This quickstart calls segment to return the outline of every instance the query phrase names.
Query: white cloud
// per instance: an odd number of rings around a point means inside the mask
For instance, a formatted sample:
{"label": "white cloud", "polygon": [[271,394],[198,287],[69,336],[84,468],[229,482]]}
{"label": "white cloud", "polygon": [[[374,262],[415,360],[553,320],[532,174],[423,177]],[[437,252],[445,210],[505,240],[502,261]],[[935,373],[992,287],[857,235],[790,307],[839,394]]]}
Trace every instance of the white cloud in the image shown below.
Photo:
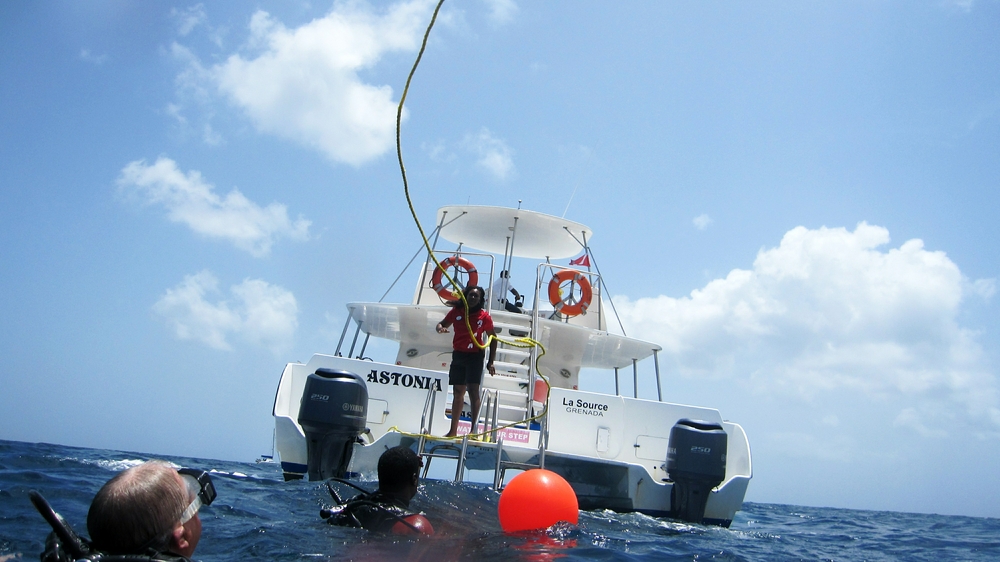
{"label": "white cloud", "polygon": [[82,49],[79,55],[79,58],[84,61],[96,65],[100,65],[104,63],[108,58],[106,54],[98,55],[93,54],[89,49]]}
{"label": "white cloud", "polygon": [[498,179],[503,180],[511,176],[515,170],[512,158],[512,151],[502,139],[495,138],[487,128],[483,127],[477,134],[467,134],[462,144],[477,157],[477,164]]}
{"label": "white cloud", "polygon": [[218,293],[218,279],[208,271],[203,271],[197,274],[186,276],[183,282],[165,293],[153,308],[156,313],[164,317],[173,328],[177,337],[181,339],[197,339],[216,349],[230,349],[226,339],[226,334],[237,330],[241,324],[239,315],[230,309],[226,303],[212,304],[205,300],[206,293]]}
{"label": "white cloud", "polygon": [[948,434],[941,429],[932,429],[923,423],[924,416],[919,415],[915,408],[903,408],[893,422],[893,426],[908,428],[913,430],[924,437],[943,437]]}
{"label": "white cloud", "polygon": [[183,126],[187,124],[187,120],[182,113],[181,108],[178,104],[168,103],[165,109],[166,114],[172,117],[177,121],[179,125]]}
{"label": "white cloud", "polygon": [[146,204],[159,204],[166,208],[168,217],[173,221],[183,223],[197,233],[230,241],[237,247],[259,257],[268,255],[276,238],[284,237],[296,240],[307,240],[310,221],[300,218],[294,222],[289,219],[286,206],[274,202],[266,207],[260,207],[234,188],[224,197],[217,195],[212,184],[205,182],[198,171],[182,172],[174,161],[161,156],[154,164],[148,166],[144,160],[134,161],[123,168],[117,182],[123,192],[139,197]]}
{"label": "white cloud", "polygon": [[412,0],[395,4],[378,14],[362,2],[338,3],[328,15],[293,29],[288,28],[264,11],[255,12],[250,21],[251,37],[245,54],[232,54],[222,63],[205,69],[184,47],[174,46],[174,54],[188,66],[177,78],[181,90],[198,91],[207,84],[245,112],[260,131],[277,135],[319,150],[332,160],[357,166],[382,155],[393,146],[397,103],[390,86],[366,83],[359,74],[375,66],[386,52],[416,52],[432,6],[428,0]]}
{"label": "white cloud", "polygon": [[202,139],[205,144],[212,146],[217,146],[223,143],[224,140],[219,133],[217,133],[209,123],[205,123],[202,132]]}
{"label": "white cloud", "polygon": [[996,291],[996,279],[979,279],[972,282],[969,287],[969,292],[976,294],[983,298],[985,300],[990,300]]}
{"label": "white cloud", "polygon": [[423,141],[420,146],[432,161],[441,162],[451,162],[458,158],[456,154],[448,149],[444,141],[440,140],[433,142]]}
{"label": "white cloud", "polygon": [[698,230],[704,230],[714,222],[707,214],[701,214],[693,219],[692,222]]}
{"label": "white cloud", "polygon": [[242,321],[241,334],[252,343],[266,346],[276,350],[285,348],[290,341],[297,327],[297,303],[292,293],[280,287],[271,285],[261,280],[246,279],[240,285],[232,286],[232,292],[239,302]]}
{"label": "white cloud", "polygon": [[207,20],[207,16],[203,4],[200,3],[185,9],[181,10],[173,8],[170,15],[178,22],[178,34],[182,36],[186,36],[195,28],[200,25],[206,24]]}
{"label": "white cloud", "polygon": [[[205,105],[211,100],[213,88],[211,87],[212,75],[211,71],[202,66],[196,54],[189,49],[175,42],[171,44],[170,49],[171,56],[182,64],[184,68],[175,79],[179,93],[186,98],[190,98]],[[180,104],[170,104],[177,112],[180,108]]]}
{"label": "white cloud", "polygon": [[887,229],[862,223],[852,233],[843,228],[794,229],[786,233],[778,247],[759,251],[752,270],[735,270],[684,297],[616,298],[617,308],[630,335],[664,344],[663,356],[676,363],[676,370],[684,374],[737,380],[759,392],[789,394],[809,401],[839,388],[872,401],[892,395],[923,406],[901,414],[895,425],[921,430],[958,408],[971,420],[992,420],[993,432],[1000,428],[996,379],[988,368],[975,333],[958,325],[960,306],[966,297],[979,298],[992,294],[993,280],[968,281],[944,252],[926,250],[921,240],[909,240],[896,249],[879,250],[890,241]]}
{"label": "white cloud", "polygon": [[168,289],[153,307],[154,312],[164,318],[173,329],[177,338],[197,340],[217,349],[228,350],[232,349],[226,336],[237,335],[252,344],[264,346],[277,353],[287,349],[297,327],[297,303],[292,293],[278,286],[271,285],[261,280],[244,280],[241,284],[231,287],[232,300],[228,301],[208,302],[207,297],[218,293],[218,279],[210,272],[206,270],[187,277],[174,288]]}
{"label": "white cloud", "polygon": [[949,6],[956,8],[960,11],[964,13],[970,13],[972,10],[976,0],[945,0],[943,3],[946,7]]}
{"label": "white cloud", "polygon": [[769,451],[793,459],[817,460],[826,463],[832,463],[841,465],[852,462],[857,453],[856,441],[849,435],[842,434],[829,438],[820,438],[812,434],[800,432],[783,431],[770,433],[762,437]]}
{"label": "white cloud", "polygon": [[516,3],[512,0],[484,0],[488,7],[490,18],[495,24],[505,24],[510,22],[519,9]]}

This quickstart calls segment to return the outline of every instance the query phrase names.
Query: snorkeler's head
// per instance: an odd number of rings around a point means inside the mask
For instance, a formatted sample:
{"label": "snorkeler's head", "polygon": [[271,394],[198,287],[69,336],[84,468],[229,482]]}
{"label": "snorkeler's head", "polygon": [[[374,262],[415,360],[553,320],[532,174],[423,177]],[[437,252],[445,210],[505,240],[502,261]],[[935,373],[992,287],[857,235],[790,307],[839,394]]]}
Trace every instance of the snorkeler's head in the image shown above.
{"label": "snorkeler's head", "polygon": [[187,556],[193,552],[201,533],[201,526],[196,511],[185,518],[185,513],[198,494],[190,491],[181,474],[171,464],[161,461],[150,461],[121,472],[105,484],[94,498],[89,510],[87,520],[88,531],[96,549],[113,554],[142,554],[147,547],[159,552],[170,551]]}
{"label": "snorkeler's head", "polygon": [[412,487],[415,494],[420,469],[423,465],[421,458],[409,448],[404,446],[399,446],[388,449],[379,459],[377,469],[378,470],[379,488],[382,492],[393,493]]}

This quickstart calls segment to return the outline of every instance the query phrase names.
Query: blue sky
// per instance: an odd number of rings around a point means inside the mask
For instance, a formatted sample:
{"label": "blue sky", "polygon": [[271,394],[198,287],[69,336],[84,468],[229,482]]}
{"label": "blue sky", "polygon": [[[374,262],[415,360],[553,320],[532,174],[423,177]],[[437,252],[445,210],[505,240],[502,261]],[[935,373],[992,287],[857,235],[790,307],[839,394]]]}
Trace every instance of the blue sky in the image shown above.
{"label": "blue sky", "polygon": [[[664,395],[672,401],[716,407],[747,430],[755,458],[750,501],[1000,517],[1000,398],[997,377],[998,183],[1000,172],[1000,3],[994,1],[696,2],[528,2],[447,1],[407,100],[402,144],[417,213],[428,224],[439,206],[464,203],[517,206],[569,218],[593,228],[592,247],[628,334],[663,344]],[[432,7],[428,2],[343,3],[19,2],[0,3],[0,438],[247,461],[271,450],[271,403],[283,364],[335,349],[348,301],[377,300],[420,245],[405,202],[393,147],[394,110]],[[409,274],[391,296],[406,302],[413,291]]]}

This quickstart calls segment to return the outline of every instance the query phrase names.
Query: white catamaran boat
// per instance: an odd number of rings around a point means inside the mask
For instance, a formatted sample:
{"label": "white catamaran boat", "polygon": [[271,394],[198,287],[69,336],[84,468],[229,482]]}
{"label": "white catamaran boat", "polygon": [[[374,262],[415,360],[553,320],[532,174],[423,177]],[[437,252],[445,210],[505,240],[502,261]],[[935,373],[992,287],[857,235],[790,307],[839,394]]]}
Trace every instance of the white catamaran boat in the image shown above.
{"label": "white catamaran boat", "polygon": [[[447,375],[451,357],[452,333],[438,334],[434,328],[449,310],[444,300],[453,298],[448,279],[429,257],[420,271],[412,304],[348,303],[349,316],[334,355],[315,354],[307,363],[289,363],[282,372],[274,403],[275,443],[285,477],[319,479],[374,473],[379,456],[390,446],[408,445],[425,458],[425,477],[433,459],[450,458],[456,463],[456,480],[464,480],[466,470],[492,470],[494,487],[503,487],[506,470],[542,467],[560,474],[573,486],[582,509],[613,509],[727,526],[741,507],[752,472],[749,444],[741,425],[724,420],[716,409],[663,402],[656,344],[609,332],[600,271],[591,267],[590,228],[568,220],[521,209],[479,206],[448,206],[438,210],[436,230],[430,235],[444,267],[460,286],[477,284],[487,288],[492,315],[500,341],[494,375],[484,373],[479,419],[472,420],[468,400],[462,412],[451,412],[452,397]],[[513,280],[501,272],[511,271],[515,257],[520,271],[534,270],[533,296],[531,307],[505,301]],[[383,363],[363,356],[371,337],[399,342],[396,359]],[[581,368],[591,376],[614,378],[615,394],[579,389]],[[657,400],[637,398],[638,376],[655,376]],[[624,371],[633,374],[632,397],[621,395],[619,376]],[[454,414],[460,416],[460,438],[444,438]],[[441,239],[456,245],[446,251],[436,246]],[[571,266],[552,263],[581,255]],[[481,437],[468,438],[474,424]],[[349,351],[341,352],[349,338]]]}

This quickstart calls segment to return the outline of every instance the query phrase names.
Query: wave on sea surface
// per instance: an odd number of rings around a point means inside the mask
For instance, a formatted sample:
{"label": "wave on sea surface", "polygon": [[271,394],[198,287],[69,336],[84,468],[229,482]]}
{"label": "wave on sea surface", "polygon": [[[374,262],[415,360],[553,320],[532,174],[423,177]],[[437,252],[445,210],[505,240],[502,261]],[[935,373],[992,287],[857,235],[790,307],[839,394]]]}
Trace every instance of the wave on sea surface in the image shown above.
{"label": "wave on sea surface", "polygon": [[[578,525],[558,525],[544,533],[511,536],[501,531],[496,513],[498,494],[483,485],[442,481],[425,481],[412,506],[425,512],[438,533],[432,538],[410,539],[330,526],[318,516],[321,508],[332,503],[324,483],[302,481],[284,482],[277,463],[248,463],[167,456],[169,462],[211,470],[220,496],[201,512],[204,532],[195,557],[207,561],[233,561],[254,558],[273,560],[421,560],[439,562],[454,560],[791,560],[1000,560],[1000,520],[993,519],[746,503],[729,529],[684,523],[640,514],[605,511],[582,511]],[[147,455],[53,445],[0,441],[0,556],[36,560],[50,529],[28,501],[28,491],[38,489],[78,532],[85,534],[86,512],[95,491],[116,472],[152,457]],[[374,488],[374,483],[363,481],[362,486]]]}

